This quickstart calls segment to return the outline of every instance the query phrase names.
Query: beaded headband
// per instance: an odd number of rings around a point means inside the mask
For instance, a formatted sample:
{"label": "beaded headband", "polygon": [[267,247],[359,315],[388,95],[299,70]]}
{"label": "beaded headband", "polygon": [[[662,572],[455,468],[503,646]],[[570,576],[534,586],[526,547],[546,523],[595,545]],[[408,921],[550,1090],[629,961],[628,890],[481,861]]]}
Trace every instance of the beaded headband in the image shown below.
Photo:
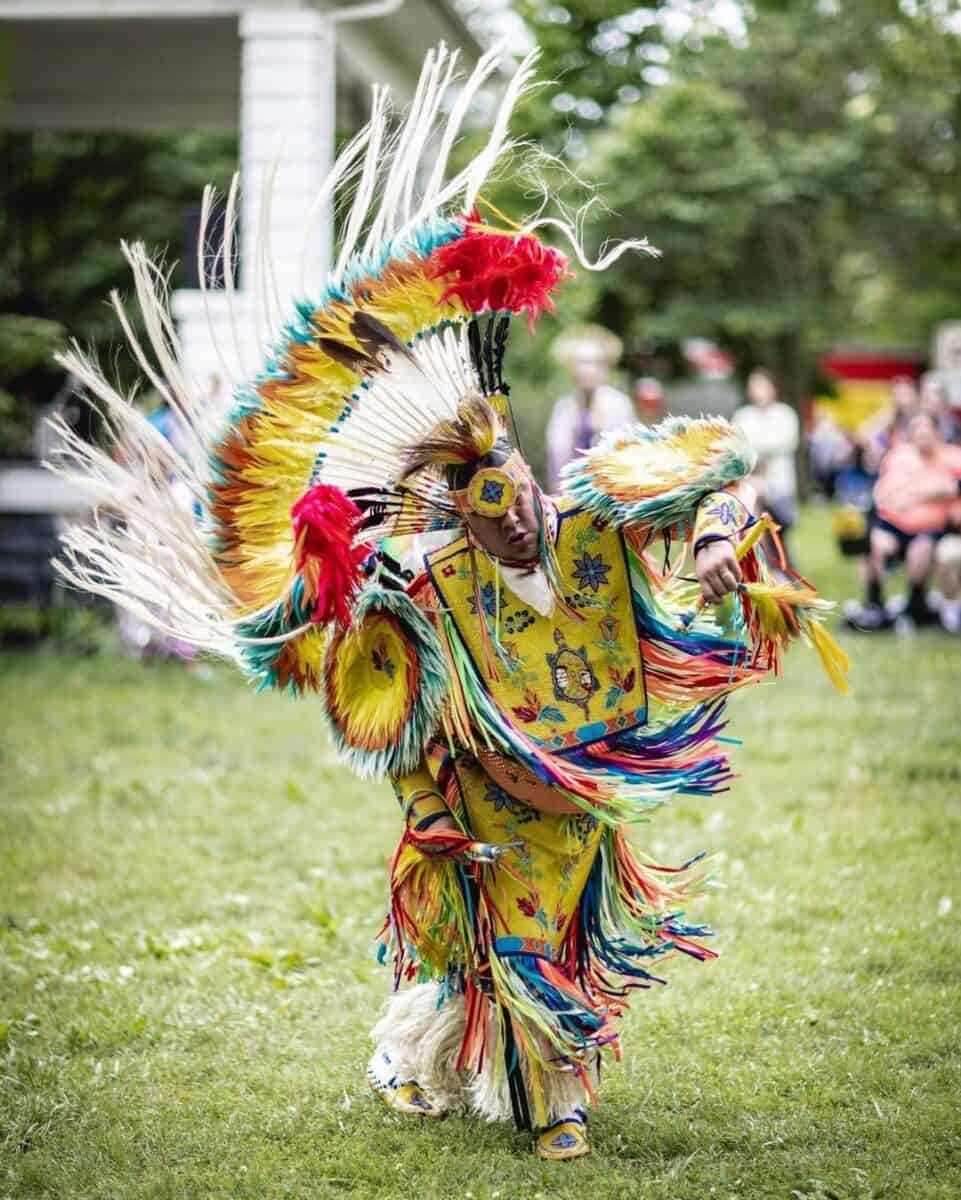
{"label": "beaded headband", "polygon": [[465,488],[449,491],[449,499],[461,515],[472,514],[490,518],[502,517],[514,502],[520,485],[529,478],[526,464],[516,449],[501,466],[483,467],[474,474]]}

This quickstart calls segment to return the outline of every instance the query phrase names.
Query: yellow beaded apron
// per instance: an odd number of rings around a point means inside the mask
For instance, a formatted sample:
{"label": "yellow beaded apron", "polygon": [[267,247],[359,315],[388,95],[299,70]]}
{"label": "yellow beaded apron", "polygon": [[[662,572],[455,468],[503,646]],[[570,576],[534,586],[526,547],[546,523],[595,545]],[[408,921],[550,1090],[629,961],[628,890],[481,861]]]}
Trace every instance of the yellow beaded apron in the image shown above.
{"label": "yellow beaded apron", "polygon": [[[558,754],[595,743],[644,723],[647,711],[643,671],[624,547],[619,532],[599,525],[591,516],[575,509],[560,513],[555,545],[566,602],[582,619],[558,609],[545,618],[503,584],[494,561],[481,552],[474,555],[478,583],[475,591],[469,545],[464,537],[427,556],[426,564],[439,601],[449,613],[493,699],[509,720],[550,752]],[[558,816],[538,811],[512,796],[472,760],[458,760],[457,777],[469,827],[475,839],[498,843],[518,841],[522,844],[491,872],[489,894],[497,909],[498,935],[523,939],[526,950],[552,957],[559,947],[589,873],[602,833],[589,814]],[[488,678],[484,669],[482,619],[505,652],[497,665],[497,679]]]}

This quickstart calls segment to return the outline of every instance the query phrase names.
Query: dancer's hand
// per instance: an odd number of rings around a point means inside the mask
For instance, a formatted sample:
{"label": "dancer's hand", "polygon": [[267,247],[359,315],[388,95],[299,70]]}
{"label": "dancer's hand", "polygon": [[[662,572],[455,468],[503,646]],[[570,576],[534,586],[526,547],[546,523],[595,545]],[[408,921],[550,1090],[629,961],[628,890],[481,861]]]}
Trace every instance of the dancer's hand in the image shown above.
{"label": "dancer's hand", "polygon": [[709,542],[702,546],[695,559],[696,573],[704,600],[709,603],[717,603],[736,589],[741,579],[741,573],[734,550],[730,542],[726,539]]}

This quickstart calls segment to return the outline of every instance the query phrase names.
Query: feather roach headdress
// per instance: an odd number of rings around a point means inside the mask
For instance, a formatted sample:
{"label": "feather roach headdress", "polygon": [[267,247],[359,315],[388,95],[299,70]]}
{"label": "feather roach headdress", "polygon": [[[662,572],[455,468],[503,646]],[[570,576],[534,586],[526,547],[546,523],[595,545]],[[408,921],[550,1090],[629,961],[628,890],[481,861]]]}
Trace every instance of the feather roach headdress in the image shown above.
{"label": "feather roach headdress", "polygon": [[[508,119],[518,98],[532,85],[534,54],[514,71],[481,153],[460,173],[448,173],[449,154],[477,93],[499,67],[497,53],[486,54],[452,99],[457,56],[441,48],[427,57],[410,111],[397,126],[391,122],[383,89],[375,89],[370,121],[340,154],[317,202],[348,202],[331,273],[320,295],[291,298],[289,318],[273,337],[258,372],[238,379],[228,412],[212,408],[184,370],[165,295],[165,277],[139,244],[125,247],[150,344],[140,343],[118,297],[113,298],[121,323],[150,382],[180,417],[186,432],[187,450],[180,456],[77,348],[60,359],[99,402],[121,454],[84,444],[64,429],[67,469],[124,520],[94,522],[68,532],[60,570],[71,582],[115,600],[183,639],[266,670],[281,657],[296,686],[297,672],[282,644],[298,638],[307,673],[316,667],[318,628],[347,621],[383,538],[457,526],[462,518],[446,484],[445,465],[478,457],[502,433],[508,387],[502,374],[511,321],[521,315],[532,325],[570,271],[565,255],[538,240],[537,228],[552,225],[566,237],[584,268],[598,271],[627,249],[650,249],[644,241],[621,243],[596,262],[586,260],[572,225],[548,216],[514,226],[483,203],[480,189],[507,148]],[[167,481],[174,471],[190,486],[202,516],[198,522],[171,501]],[[227,242],[232,238],[237,181],[228,198]],[[262,287],[262,310],[271,314],[270,289]]]}

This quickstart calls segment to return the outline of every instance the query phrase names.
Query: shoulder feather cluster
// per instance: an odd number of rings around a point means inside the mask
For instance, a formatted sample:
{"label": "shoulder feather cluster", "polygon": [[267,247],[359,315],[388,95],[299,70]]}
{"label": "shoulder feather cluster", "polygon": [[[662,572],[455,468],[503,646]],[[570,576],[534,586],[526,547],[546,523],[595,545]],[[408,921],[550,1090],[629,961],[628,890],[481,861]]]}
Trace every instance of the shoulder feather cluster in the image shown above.
{"label": "shoulder feather cluster", "polygon": [[749,475],[755,465],[756,455],[726,419],[717,417],[670,417],[652,428],[637,426],[604,435],[600,443],[563,469],[562,492],[583,507],[608,520],[612,525],[645,524],[659,530],[690,519],[702,498]]}

